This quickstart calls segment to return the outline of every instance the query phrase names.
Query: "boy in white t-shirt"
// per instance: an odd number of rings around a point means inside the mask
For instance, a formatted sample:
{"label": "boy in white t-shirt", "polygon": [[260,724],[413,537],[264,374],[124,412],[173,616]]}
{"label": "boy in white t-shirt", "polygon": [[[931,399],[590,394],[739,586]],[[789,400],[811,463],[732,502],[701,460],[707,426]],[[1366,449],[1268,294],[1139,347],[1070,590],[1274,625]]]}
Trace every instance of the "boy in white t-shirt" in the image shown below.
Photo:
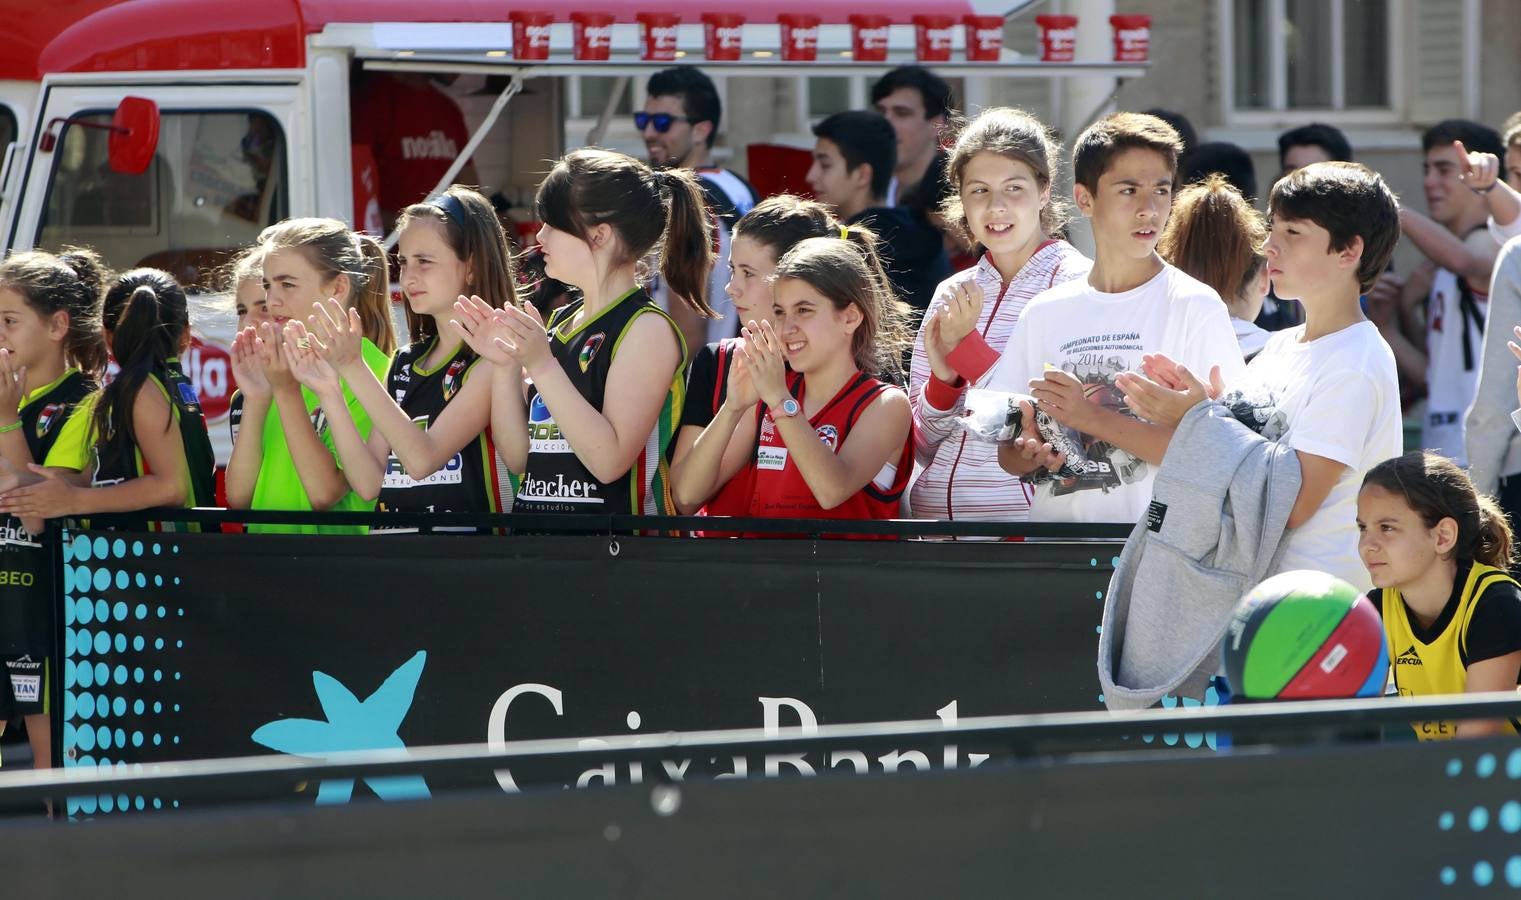
{"label": "boy in white t-shirt", "polygon": [[1366,591],[1372,586],[1357,553],[1356,497],[1364,476],[1371,467],[1402,452],[1399,389],[1393,353],[1375,326],[1364,317],[1359,300],[1385,269],[1400,234],[1398,201],[1378,174],[1356,163],[1328,162],[1302,168],[1275,184],[1269,202],[1271,233],[1264,250],[1277,296],[1300,300],[1306,312],[1305,324],[1276,333],[1238,380],[1224,384],[1217,374],[1210,390],[1170,359],[1148,359],[1145,377],[1129,374],[1119,381],[1135,409],[1152,421],[1170,428],[1208,394],[1217,396],[1226,385],[1262,410],[1260,433],[1296,450],[1303,480],[1289,519],[1284,552],[1278,570],[1309,569],[1331,573]]}
{"label": "boy in white t-shirt", "polygon": [[[1076,434],[1085,458],[1076,477],[1046,478],[1038,483],[1030,504],[1032,521],[1135,522],[1150,501],[1152,481],[1171,432],[1138,419],[1114,384],[1120,373],[1141,368],[1144,354],[1166,354],[1206,372],[1215,366],[1232,378],[1243,369],[1242,357],[1224,304],[1212,289],[1164,262],[1154,249],[1170,213],[1180,140],[1173,128],[1154,116],[1118,112],[1090,126],[1074,143],[1074,198],[1079,211],[1091,220],[1095,246],[1094,265],[1086,279],[1076,279],[1038,295],[1025,308],[999,361],[981,386],[1013,393],[1030,393],[1044,411]],[[1021,437],[999,447],[999,463],[1009,474],[1025,477],[1042,467],[1054,471],[1067,459],[1049,445]]]}

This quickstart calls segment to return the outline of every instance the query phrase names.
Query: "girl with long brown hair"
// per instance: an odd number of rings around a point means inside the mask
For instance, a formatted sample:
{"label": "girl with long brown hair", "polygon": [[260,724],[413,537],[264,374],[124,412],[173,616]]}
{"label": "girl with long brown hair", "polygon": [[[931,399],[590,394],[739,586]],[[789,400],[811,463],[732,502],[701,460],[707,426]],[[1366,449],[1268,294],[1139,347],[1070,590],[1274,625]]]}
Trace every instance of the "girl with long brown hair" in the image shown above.
{"label": "girl with long brown hair", "polygon": [[656,170],[622,153],[584,148],[564,156],[540,185],[535,203],[546,275],[578,288],[582,296],[552,313],[546,324],[532,307],[494,309],[477,297],[456,304],[460,331],[474,351],[494,363],[492,428],[499,453],[510,470],[522,473],[513,512],[544,513],[663,514],[673,509],[668,476],[668,456],[684,401],[683,370],[688,356],[679,328],[651,299],[639,281],[639,262],[658,246],[661,274],[674,295],[700,316],[715,316],[702,297],[712,261],[712,234],[700,185],[686,169]]}

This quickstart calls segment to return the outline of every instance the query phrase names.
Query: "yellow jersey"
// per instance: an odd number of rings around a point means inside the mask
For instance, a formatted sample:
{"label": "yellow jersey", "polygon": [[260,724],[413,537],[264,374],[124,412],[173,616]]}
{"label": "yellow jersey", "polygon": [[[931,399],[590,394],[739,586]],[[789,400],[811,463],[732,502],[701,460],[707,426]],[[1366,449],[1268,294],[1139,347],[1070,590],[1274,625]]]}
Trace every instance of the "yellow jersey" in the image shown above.
{"label": "yellow jersey", "polygon": [[[1459,569],[1452,597],[1429,629],[1418,624],[1397,589],[1374,590],[1370,595],[1382,616],[1395,686],[1402,697],[1425,697],[1465,693],[1468,665],[1521,649],[1521,586],[1502,569],[1474,562],[1467,570]],[[1456,737],[1456,721],[1432,721],[1411,723],[1419,740],[1442,740]],[[1517,733],[1519,723],[1513,719],[1507,723],[1508,733]],[[1479,632],[1474,630],[1476,612],[1481,620]]]}

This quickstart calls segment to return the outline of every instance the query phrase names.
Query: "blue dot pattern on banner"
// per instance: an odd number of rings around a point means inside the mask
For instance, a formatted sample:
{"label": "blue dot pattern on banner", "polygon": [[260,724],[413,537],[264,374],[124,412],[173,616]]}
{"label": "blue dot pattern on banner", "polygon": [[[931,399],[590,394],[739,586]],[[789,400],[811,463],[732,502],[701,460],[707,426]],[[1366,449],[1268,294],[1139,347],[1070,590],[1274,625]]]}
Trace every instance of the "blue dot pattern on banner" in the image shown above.
{"label": "blue dot pattern on banner", "polygon": [[[1492,822],[1507,835],[1521,833],[1521,802],[1511,798],[1498,806],[1493,812],[1486,806],[1474,806],[1466,813],[1467,832],[1474,834],[1485,833]],[[1474,860],[1467,870],[1468,880],[1474,887],[1484,888],[1494,883],[1496,876],[1495,864],[1485,859]],[[1492,777],[1500,769],[1500,758],[1490,752],[1483,752],[1474,759],[1471,771],[1473,777],[1483,780]],[[1512,855],[1505,860],[1501,870],[1506,886],[1521,890],[1521,855]],[[1521,781],[1521,749],[1515,749],[1504,755],[1504,774],[1510,781]],[[1462,867],[1448,864],[1441,867],[1436,875],[1443,886],[1457,885]],[[1448,778],[1461,778],[1467,768],[1463,759],[1455,756],[1446,760],[1442,770]],[[1452,810],[1444,810],[1436,816],[1436,827],[1443,832],[1454,832],[1458,817]]]}
{"label": "blue dot pattern on banner", "polygon": [[[173,619],[185,617],[185,607],[177,604],[171,619],[168,591],[178,591],[179,577],[141,570],[169,565],[179,546],[65,532],[63,543],[64,633],[65,653],[61,669],[63,716],[61,759],[65,768],[124,768],[129,764],[116,753],[146,762],[149,744],[164,751],[181,742],[178,734],[165,741],[152,727],[170,701],[179,697],[172,682],[164,679],[166,669],[180,682],[182,671],[162,664],[176,661],[166,655],[185,646]],[[102,794],[67,798],[66,810],[70,818],[179,806],[178,801],[155,797]],[[177,752],[163,759],[182,757]],[[172,702],[176,713],[181,703]],[[159,664],[145,668],[144,662]]]}
{"label": "blue dot pattern on banner", "polygon": [[[1219,676],[1212,676],[1206,689],[1202,702],[1198,699],[1189,697],[1179,698],[1170,694],[1163,696],[1161,706],[1166,709],[1206,707],[1219,705],[1224,694],[1222,680]],[[1199,749],[1202,745],[1212,751],[1219,751],[1218,734],[1212,732],[1190,732],[1182,734],[1171,733],[1162,735],[1163,742],[1166,746],[1173,747],[1177,746],[1181,738],[1182,743],[1190,749]],[[1155,741],[1156,735],[1144,734],[1141,739],[1149,745]]]}

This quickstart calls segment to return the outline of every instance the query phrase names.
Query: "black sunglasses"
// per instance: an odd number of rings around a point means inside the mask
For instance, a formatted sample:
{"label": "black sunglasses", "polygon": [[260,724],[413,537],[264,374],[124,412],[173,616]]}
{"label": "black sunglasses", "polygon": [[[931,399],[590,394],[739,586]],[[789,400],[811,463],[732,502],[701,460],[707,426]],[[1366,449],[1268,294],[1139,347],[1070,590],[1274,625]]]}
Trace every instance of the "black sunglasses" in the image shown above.
{"label": "black sunglasses", "polygon": [[641,111],[633,114],[634,121],[637,129],[642,132],[652,123],[657,133],[666,133],[674,122],[687,122],[692,121],[687,117],[674,115],[667,113],[650,113]]}

